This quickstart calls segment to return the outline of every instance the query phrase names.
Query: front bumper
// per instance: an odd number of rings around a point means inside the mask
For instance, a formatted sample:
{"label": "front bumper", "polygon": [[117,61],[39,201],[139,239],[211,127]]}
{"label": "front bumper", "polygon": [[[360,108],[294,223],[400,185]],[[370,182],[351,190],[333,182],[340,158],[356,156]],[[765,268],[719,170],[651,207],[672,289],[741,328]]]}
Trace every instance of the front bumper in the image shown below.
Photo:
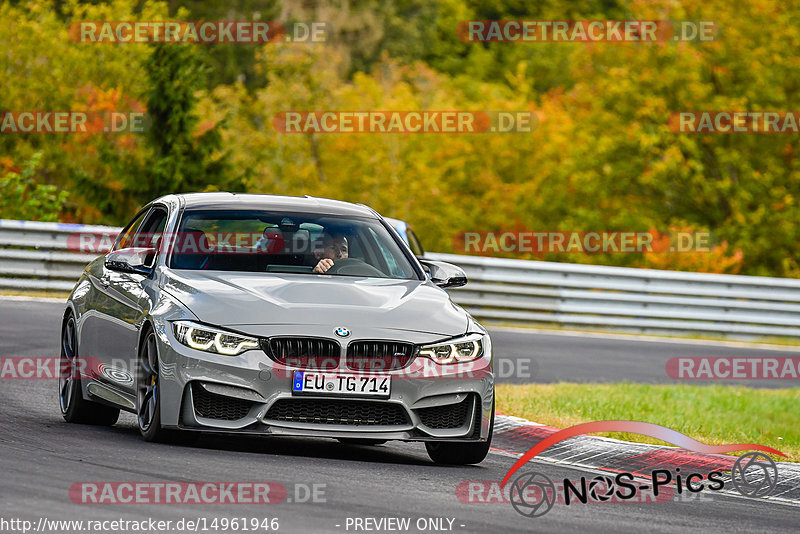
{"label": "front bumper", "polygon": [[[158,332],[160,364],[160,397],[162,425],[168,428],[247,434],[416,441],[484,441],[488,438],[494,399],[494,378],[492,364],[491,343],[484,347],[484,356],[474,362],[442,366],[424,358],[417,358],[406,368],[380,373],[392,377],[390,397],[380,399],[292,394],[293,368],[274,362],[263,351],[255,349],[233,357],[198,351],[184,346],[175,340],[169,328],[159,328]],[[329,371],[344,374],[365,374],[342,369]]]}

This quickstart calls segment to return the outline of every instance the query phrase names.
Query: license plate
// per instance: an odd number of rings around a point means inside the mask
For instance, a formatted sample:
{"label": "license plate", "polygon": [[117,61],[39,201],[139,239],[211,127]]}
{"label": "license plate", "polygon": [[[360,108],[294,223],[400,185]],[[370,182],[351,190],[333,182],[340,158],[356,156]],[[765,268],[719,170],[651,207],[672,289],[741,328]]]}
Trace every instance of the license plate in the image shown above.
{"label": "license plate", "polygon": [[294,371],[292,392],[298,394],[317,394],[351,396],[386,397],[390,396],[391,376],[362,375],[328,373],[304,371]]}

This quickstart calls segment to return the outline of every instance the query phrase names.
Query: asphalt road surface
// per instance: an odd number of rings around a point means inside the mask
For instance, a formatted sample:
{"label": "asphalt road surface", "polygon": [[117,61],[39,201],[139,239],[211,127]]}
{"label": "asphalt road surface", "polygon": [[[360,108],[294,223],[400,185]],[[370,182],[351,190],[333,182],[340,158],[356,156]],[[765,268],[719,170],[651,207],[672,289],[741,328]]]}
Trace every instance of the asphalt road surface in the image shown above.
{"label": "asphalt road surface", "polygon": [[[672,358],[700,357],[763,358],[800,357],[800,347],[750,346],[740,343],[724,343],[685,339],[655,341],[634,336],[612,336],[563,332],[559,333],[546,333],[520,329],[490,329],[496,360],[495,370],[499,375],[499,382],[525,383],[580,382],[616,382],[625,381],[641,383],[666,384],[682,382],[672,378],[666,372],[667,362]],[[775,388],[797,387],[800,381],[791,379],[779,380],[753,380],[737,379],[712,382],[752,387]],[[711,380],[693,380],[685,383],[710,384]],[[533,371],[526,373],[526,368]]]}
{"label": "asphalt road surface", "polygon": [[[520,329],[490,328],[496,360],[495,369],[499,382],[519,383],[586,382],[613,382],[626,381],[642,383],[677,383],[666,374],[666,364],[671,357],[773,357],[800,356],[800,348],[786,348],[779,350],[747,347],[741,344],[724,344],[687,340],[650,341],[631,336],[628,340],[621,336],[596,336],[588,334],[542,332]],[[17,301],[0,299],[0,356],[45,356],[58,354],[60,321],[64,307],[61,303]],[[794,387],[800,382],[792,380],[731,380],[723,383],[761,387]],[[699,380],[691,383],[701,384],[710,382]]]}
{"label": "asphalt road surface", "polygon": [[[139,438],[132,416],[124,413],[116,427],[100,428],[64,423],[57,408],[56,385],[52,380],[0,380],[0,525],[3,532],[15,532],[11,519],[28,519],[36,526],[42,517],[52,520],[141,520],[151,517],[159,520],[204,519],[209,527],[213,518],[278,518],[279,532],[374,532],[375,523],[360,523],[373,529],[354,529],[355,519],[411,518],[410,532],[500,532],[523,531],[566,532],[678,532],[696,529],[706,532],[795,532],[800,518],[800,507],[715,494],[703,501],[634,504],[555,505],[544,517],[524,518],[508,504],[460,503],[455,491],[461,481],[501,480],[515,459],[494,452],[478,467],[439,467],[430,463],[422,445],[391,442],[377,447],[344,445],[332,440],[265,438],[204,437],[193,446],[149,444]],[[537,359],[537,380],[628,380],[663,382],[663,361],[679,352],[694,355],[725,355],[735,349],[692,346],[502,331],[494,336],[498,352]],[[275,481],[287,487],[290,497],[279,504],[261,505],[128,504],[78,505],[70,499],[69,490],[76,483],[94,481],[179,482],[202,481]],[[0,356],[43,356],[57,353],[61,304],[11,301],[0,301]],[[595,474],[544,462],[532,462],[531,467],[554,480]],[[316,502],[301,502],[313,485],[318,489]],[[444,528],[436,529],[431,519],[441,518]]]}

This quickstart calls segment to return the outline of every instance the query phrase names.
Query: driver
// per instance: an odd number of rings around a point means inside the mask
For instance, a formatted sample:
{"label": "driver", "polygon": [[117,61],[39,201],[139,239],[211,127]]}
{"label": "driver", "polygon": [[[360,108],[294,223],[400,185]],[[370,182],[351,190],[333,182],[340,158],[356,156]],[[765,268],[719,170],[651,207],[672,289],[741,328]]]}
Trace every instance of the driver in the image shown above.
{"label": "driver", "polygon": [[334,259],[341,259],[348,258],[349,251],[347,238],[343,235],[332,235],[328,233],[323,233],[321,242],[321,246],[316,249],[314,253],[315,257],[319,260],[313,270],[314,273],[326,273],[334,264]]}

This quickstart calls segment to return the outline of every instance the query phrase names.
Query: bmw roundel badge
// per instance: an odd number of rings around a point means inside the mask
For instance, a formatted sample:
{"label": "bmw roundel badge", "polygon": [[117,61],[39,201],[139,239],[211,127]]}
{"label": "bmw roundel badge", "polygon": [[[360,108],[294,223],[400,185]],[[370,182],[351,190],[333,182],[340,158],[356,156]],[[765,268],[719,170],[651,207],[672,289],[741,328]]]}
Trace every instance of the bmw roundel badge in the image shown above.
{"label": "bmw roundel badge", "polygon": [[344,338],[349,337],[351,333],[350,330],[344,327],[339,327],[334,330],[335,334],[340,337]]}

